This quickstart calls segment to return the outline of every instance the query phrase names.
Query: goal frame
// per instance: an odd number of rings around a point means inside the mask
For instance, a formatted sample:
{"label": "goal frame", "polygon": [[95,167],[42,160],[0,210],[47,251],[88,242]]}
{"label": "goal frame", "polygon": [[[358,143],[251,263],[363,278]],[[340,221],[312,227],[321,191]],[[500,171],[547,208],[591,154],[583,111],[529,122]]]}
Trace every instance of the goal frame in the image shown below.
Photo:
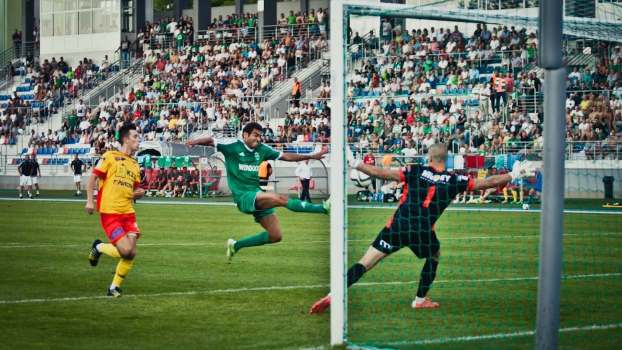
{"label": "goal frame", "polygon": [[[514,21],[521,25],[537,23],[539,28],[540,53],[538,65],[546,70],[544,110],[549,119],[544,134],[547,141],[543,148],[545,162],[543,180],[544,189],[542,207],[546,215],[542,215],[540,226],[541,237],[540,246],[536,345],[536,349],[556,349],[558,342],[561,283],[564,191],[564,171],[565,139],[560,131],[565,130],[565,70],[562,58],[563,32],[572,33],[572,29],[564,28],[563,0],[540,1],[539,16],[519,17],[497,16],[497,20]],[[330,70],[332,97],[330,175],[332,211],[330,222],[330,276],[331,304],[330,339],[332,346],[347,343],[347,292],[346,288],[347,268],[347,217],[346,154],[347,140],[346,105],[347,23],[351,15],[388,16],[407,18],[446,20],[458,20],[464,22],[481,22],[488,13],[482,11],[460,10],[469,13],[469,20],[450,9],[424,9],[418,6],[343,0],[330,0],[331,55]],[[577,19],[568,18],[569,23]]]}

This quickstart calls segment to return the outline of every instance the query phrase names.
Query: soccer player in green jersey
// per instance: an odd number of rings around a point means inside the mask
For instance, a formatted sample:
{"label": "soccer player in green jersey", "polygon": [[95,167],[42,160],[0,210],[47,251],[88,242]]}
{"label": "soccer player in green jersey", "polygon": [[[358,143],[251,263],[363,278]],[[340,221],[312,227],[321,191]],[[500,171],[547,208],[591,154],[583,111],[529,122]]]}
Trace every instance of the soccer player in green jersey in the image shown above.
{"label": "soccer player in green jersey", "polygon": [[307,155],[288,153],[277,151],[260,142],[262,135],[262,125],[252,122],[244,127],[242,131],[243,140],[235,139],[220,139],[206,138],[186,141],[185,144],[190,147],[201,145],[214,147],[224,155],[228,184],[239,211],[246,214],[252,214],[256,222],[266,230],[238,241],[228,239],[226,256],[230,260],[240,249],[250,247],[280,242],[282,238],[281,229],[274,208],[283,207],[295,212],[302,212],[326,214],[330,214],[330,199],[322,204],[313,204],[304,202],[298,199],[290,199],[288,195],[263,192],[260,187],[258,170],[262,161],[267,160],[298,161],[309,159],[322,159],[329,149],[324,148],[318,153]]}

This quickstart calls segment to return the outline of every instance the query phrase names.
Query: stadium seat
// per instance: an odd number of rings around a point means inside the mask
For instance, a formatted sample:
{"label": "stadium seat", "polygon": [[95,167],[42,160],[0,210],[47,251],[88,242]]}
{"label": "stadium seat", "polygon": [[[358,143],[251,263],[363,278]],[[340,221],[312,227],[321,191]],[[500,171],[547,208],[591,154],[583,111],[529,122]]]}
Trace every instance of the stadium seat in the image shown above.
{"label": "stadium seat", "polygon": [[43,165],[47,165],[48,164],[48,160],[50,159],[47,158],[45,158],[43,159],[41,164]]}
{"label": "stadium seat", "polygon": [[38,148],[34,148],[32,151],[32,154],[38,154],[39,150]]}
{"label": "stadium seat", "polygon": [[28,148],[24,148],[21,153],[21,154],[25,154],[28,153]]}
{"label": "stadium seat", "polygon": [[216,172],[218,176],[217,180],[216,180],[215,184],[207,189],[209,191],[213,191],[218,190],[220,181],[222,178],[222,172],[221,170],[217,170]]}

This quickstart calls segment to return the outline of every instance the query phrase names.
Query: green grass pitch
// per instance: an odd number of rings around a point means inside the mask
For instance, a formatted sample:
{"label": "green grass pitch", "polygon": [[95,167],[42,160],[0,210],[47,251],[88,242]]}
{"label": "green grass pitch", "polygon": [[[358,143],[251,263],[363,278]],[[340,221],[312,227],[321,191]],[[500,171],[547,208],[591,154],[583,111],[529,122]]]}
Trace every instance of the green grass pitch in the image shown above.
{"label": "green grass pitch", "polygon": [[[283,243],[239,251],[230,265],[225,261],[225,239],[238,238],[261,231],[250,216],[240,214],[234,206],[137,205],[138,224],[142,233],[134,266],[123,285],[124,299],[105,298],[106,287],[110,284],[117,261],[104,255],[96,269],[89,265],[87,256],[93,238],[105,239],[98,216],[84,213],[84,203],[82,202],[0,201],[0,295],[0,348],[15,349],[47,348],[52,349],[277,349],[328,348],[330,314],[308,315],[310,306],[329,291],[329,217],[277,210],[284,234]],[[437,310],[413,310],[410,306],[423,262],[404,249],[380,264],[348,292],[349,339],[353,344],[389,348],[533,348],[536,311],[539,214],[532,212],[453,211],[445,213],[436,227],[443,251],[436,282],[429,295],[442,304]],[[564,275],[561,328],[560,343],[564,348],[620,348],[622,344],[622,313],[619,296],[622,292],[621,221],[620,215],[567,214],[564,242]],[[349,264],[360,258],[391,214],[392,209],[350,209]],[[585,329],[594,325],[610,325],[608,329]]]}

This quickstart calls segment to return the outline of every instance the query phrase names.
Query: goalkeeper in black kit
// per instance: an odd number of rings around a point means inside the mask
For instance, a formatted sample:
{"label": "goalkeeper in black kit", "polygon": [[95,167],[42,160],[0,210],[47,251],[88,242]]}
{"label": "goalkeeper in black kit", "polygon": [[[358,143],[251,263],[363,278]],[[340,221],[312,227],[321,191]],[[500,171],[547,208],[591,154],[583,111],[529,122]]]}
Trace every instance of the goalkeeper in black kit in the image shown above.
{"label": "goalkeeper in black kit", "polygon": [[[412,308],[437,308],[439,304],[426,297],[436,275],[440,257],[440,243],[433,228],[436,222],[458,193],[474,190],[483,190],[501,185],[529,175],[536,170],[530,162],[516,162],[511,173],[491,176],[485,179],[475,179],[447,172],[445,166],[447,155],[447,148],[445,144],[434,144],[428,150],[429,166],[415,165],[392,170],[365,164],[348,152],[347,159],[348,166],[376,178],[392,181],[405,182],[403,195],[395,212],[373,242],[363,258],[347,271],[347,288],[355,283],[385,257],[405,247],[409,248],[418,258],[426,260],[421,272],[420,279],[415,299],[412,304]],[[321,313],[330,305],[331,299],[330,293],[312,306],[310,313]]]}

